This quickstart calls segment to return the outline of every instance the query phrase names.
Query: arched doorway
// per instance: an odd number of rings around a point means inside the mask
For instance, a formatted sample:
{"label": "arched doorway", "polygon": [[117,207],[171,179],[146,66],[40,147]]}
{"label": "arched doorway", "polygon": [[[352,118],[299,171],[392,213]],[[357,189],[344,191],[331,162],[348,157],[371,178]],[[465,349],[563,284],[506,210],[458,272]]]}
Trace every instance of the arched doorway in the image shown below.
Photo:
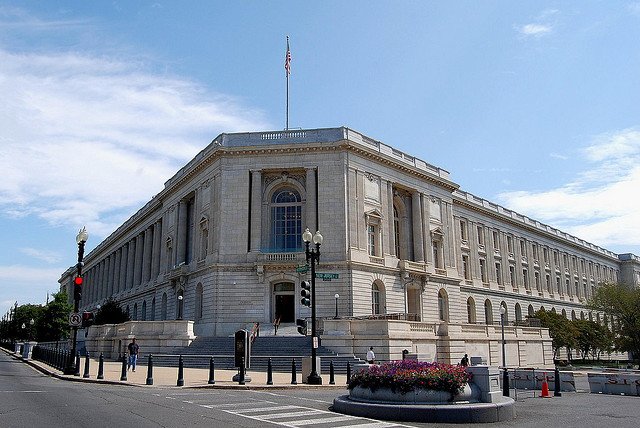
{"label": "arched doorway", "polygon": [[295,287],[294,283],[282,282],[273,285],[272,314],[274,320],[280,317],[280,323],[293,323],[295,320]]}

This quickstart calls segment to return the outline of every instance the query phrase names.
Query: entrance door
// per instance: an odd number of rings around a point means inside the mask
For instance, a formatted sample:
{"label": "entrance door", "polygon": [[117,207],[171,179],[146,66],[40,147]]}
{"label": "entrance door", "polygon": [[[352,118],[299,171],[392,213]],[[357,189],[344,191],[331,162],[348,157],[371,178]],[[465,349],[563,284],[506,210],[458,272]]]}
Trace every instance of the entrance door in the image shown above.
{"label": "entrance door", "polygon": [[273,314],[273,320],[280,316],[280,323],[291,323],[295,322],[295,286],[291,283],[279,283],[274,285]]}

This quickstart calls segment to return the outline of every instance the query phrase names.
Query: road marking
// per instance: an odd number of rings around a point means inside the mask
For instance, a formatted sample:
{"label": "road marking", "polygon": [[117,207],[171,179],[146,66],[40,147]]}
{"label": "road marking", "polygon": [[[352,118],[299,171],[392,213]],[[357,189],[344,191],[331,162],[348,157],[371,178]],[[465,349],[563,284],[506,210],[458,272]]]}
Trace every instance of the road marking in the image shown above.
{"label": "road marking", "polygon": [[323,418],[313,419],[309,419],[295,422],[297,427],[315,424],[323,424],[353,420],[359,419],[357,417],[342,415],[344,416],[338,416]]}
{"label": "road marking", "polygon": [[313,415],[324,414],[325,412],[321,410],[310,410],[306,411],[290,412],[285,413],[273,414],[261,416],[261,418],[268,420],[283,418],[291,417],[308,416]]}
{"label": "road marking", "polygon": [[240,411],[237,412],[239,413],[254,413],[266,411],[285,410],[295,409],[299,409],[301,407],[290,405],[284,405],[280,406],[276,406],[257,408],[244,409]]}
{"label": "road marking", "polygon": [[4,391],[0,391],[0,393],[43,393],[47,391],[35,390],[27,390],[23,391],[15,390],[2,390]]}

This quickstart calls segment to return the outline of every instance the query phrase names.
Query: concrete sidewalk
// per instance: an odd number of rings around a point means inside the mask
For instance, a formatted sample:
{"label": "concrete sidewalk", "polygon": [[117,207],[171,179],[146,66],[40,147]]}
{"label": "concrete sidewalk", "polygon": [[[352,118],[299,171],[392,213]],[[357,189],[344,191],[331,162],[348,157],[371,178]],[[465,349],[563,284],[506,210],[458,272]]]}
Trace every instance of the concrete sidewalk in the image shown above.
{"label": "concrete sidewalk", "polygon": [[[85,359],[81,357],[80,376],[65,375],[59,370],[39,361],[33,360],[26,360],[19,355],[6,350],[7,354],[23,361],[42,372],[60,379],[72,381],[80,381],[150,387],[176,387],[178,378],[178,367],[153,367],[153,386],[146,385],[147,373],[147,361],[143,359],[139,363],[135,372],[127,370],[127,381],[121,381],[122,363],[113,361],[104,361],[104,379],[97,380],[98,366],[98,360],[90,358],[89,369],[90,378],[83,378],[85,363]],[[322,373],[323,385],[309,385],[303,384],[299,366],[296,376],[297,384],[292,384],[292,373],[273,372],[273,385],[267,385],[267,372],[248,371],[246,375],[252,379],[244,385],[240,385],[232,380],[233,376],[237,374],[237,370],[215,370],[215,384],[208,384],[209,376],[209,369],[185,368],[183,373],[184,387],[201,388],[263,389],[302,388],[331,388],[346,391],[346,375],[335,374],[335,385],[329,385],[329,373]]]}

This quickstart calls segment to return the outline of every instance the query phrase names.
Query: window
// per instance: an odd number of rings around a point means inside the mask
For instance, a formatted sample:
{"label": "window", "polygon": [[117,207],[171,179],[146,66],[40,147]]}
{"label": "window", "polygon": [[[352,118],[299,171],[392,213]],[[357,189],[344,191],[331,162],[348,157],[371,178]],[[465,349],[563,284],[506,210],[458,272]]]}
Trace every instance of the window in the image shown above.
{"label": "window", "polygon": [[563,294],[561,293],[560,284],[560,276],[556,276],[556,292],[559,294]]}
{"label": "window", "polygon": [[525,257],[526,255],[526,245],[524,240],[520,240],[520,251],[522,256]]}
{"label": "window", "polygon": [[515,272],[515,267],[512,265],[510,265],[509,268],[509,273],[511,285],[515,287],[517,286]]}
{"label": "window", "polygon": [[378,246],[378,236],[377,238],[378,233],[377,226],[373,224],[367,224],[368,248],[368,254],[373,256],[377,256]]}
{"label": "window", "polygon": [[147,313],[146,300],[143,300],[141,310],[141,319],[142,321],[146,321],[147,317]]}
{"label": "window", "polygon": [[486,263],[484,259],[480,259],[479,262],[480,276],[483,283],[489,282],[487,281],[486,268],[485,263]]}
{"label": "window", "polygon": [[400,221],[397,208],[394,205],[393,209],[394,221],[394,227],[395,249],[395,253],[396,257],[401,258],[400,248]]}
{"label": "window", "polygon": [[468,237],[467,224],[466,220],[460,220],[460,226],[461,240],[466,241],[468,240]]}
{"label": "window", "polygon": [[522,312],[521,307],[519,303],[516,303],[515,306],[515,320],[517,325],[520,325],[518,324],[522,323]]}
{"label": "window", "polygon": [[509,253],[513,253],[513,240],[512,236],[508,235],[507,236],[507,249]]}
{"label": "window", "polygon": [[300,195],[294,188],[281,188],[274,192],[271,201],[271,214],[272,218],[271,241],[271,248],[276,251],[289,252],[300,251],[302,248],[302,204]]}
{"label": "window", "polygon": [[443,235],[438,231],[434,231],[432,234],[432,252],[434,264],[434,267],[438,269],[444,269],[443,248],[442,249],[443,243]]}
{"label": "window", "polygon": [[551,284],[550,275],[548,274],[545,275],[546,289],[548,293],[552,293]]}
{"label": "window", "polygon": [[536,290],[540,292],[541,290],[542,292],[540,281],[540,275],[538,271],[534,272],[534,277]]}
{"label": "window", "polygon": [[133,315],[133,319],[134,321],[138,320],[138,307],[137,303],[134,304]]}
{"label": "window", "polygon": [[534,317],[535,313],[533,306],[530,304],[528,307],[528,316],[530,317]]}
{"label": "window", "polygon": [[493,318],[492,307],[491,303],[489,299],[487,299],[484,304],[485,312],[485,324],[490,325],[494,324],[493,323]]}
{"label": "window", "polygon": [[462,263],[463,273],[464,279],[469,280],[471,279],[471,276],[469,266],[469,256],[467,255],[462,255]]}
{"label": "window", "polygon": [[184,301],[184,291],[180,289],[177,293],[176,300],[176,320],[181,320],[183,319]]}
{"label": "window", "polygon": [[523,284],[525,288],[525,289],[529,289],[528,276],[528,272],[527,268],[522,270]]}
{"label": "window", "polygon": [[538,247],[536,243],[532,244],[532,252],[534,260],[538,260]]}
{"label": "window", "polygon": [[571,280],[567,279],[565,281],[565,288],[567,292],[571,297],[572,293],[572,292],[570,288],[570,281]]}
{"label": "window", "polygon": [[478,225],[477,228],[478,239],[478,243],[480,246],[484,246],[485,244],[485,242],[484,229],[482,225]]}
{"label": "window", "polygon": [[208,254],[208,250],[209,232],[207,228],[203,228],[201,232],[201,245],[200,256],[200,260],[204,260],[207,256]]}
{"label": "window", "polygon": [[150,320],[154,321],[156,316],[155,314],[156,312],[156,299],[157,298],[153,297],[151,307]]}
{"label": "window", "polygon": [[493,240],[493,245],[494,249],[499,250],[499,235],[498,231],[494,231],[492,232]]}
{"label": "window", "polygon": [[[502,301],[500,305],[502,309],[500,312],[501,316],[501,321],[505,322],[504,323],[504,325],[508,325],[509,321],[508,313],[508,309],[506,303],[507,302]],[[502,315],[502,313],[504,310],[504,315]]]}
{"label": "window", "polygon": [[548,264],[549,260],[549,253],[548,248],[544,247],[543,249],[543,253],[544,263],[547,264]]}
{"label": "window", "polygon": [[477,323],[476,322],[476,310],[474,298],[470,297],[467,300],[467,307],[468,323],[473,324]]}
{"label": "window", "polygon": [[558,252],[556,251],[553,252],[553,253],[554,262],[557,266],[559,262]]}
{"label": "window", "polygon": [[502,285],[502,280],[501,265],[498,261],[497,263],[496,261],[495,266],[496,280],[498,285]]}
{"label": "window", "polygon": [[203,287],[201,283],[197,283],[199,284],[196,286],[195,297],[195,316],[194,318],[196,321],[201,319],[203,314]]}
{"label": "window", "polygon": [[378,315],[382,313],[381,310],[381,290],[379,284],[374,282],[372,286],[372,314],[374,315]]}
{"label": "window", "polygon": [[446,292],[444,289],[440,289],[438,295],[438,299],[439,319],[442,321],[448,321],[448,297]]}

